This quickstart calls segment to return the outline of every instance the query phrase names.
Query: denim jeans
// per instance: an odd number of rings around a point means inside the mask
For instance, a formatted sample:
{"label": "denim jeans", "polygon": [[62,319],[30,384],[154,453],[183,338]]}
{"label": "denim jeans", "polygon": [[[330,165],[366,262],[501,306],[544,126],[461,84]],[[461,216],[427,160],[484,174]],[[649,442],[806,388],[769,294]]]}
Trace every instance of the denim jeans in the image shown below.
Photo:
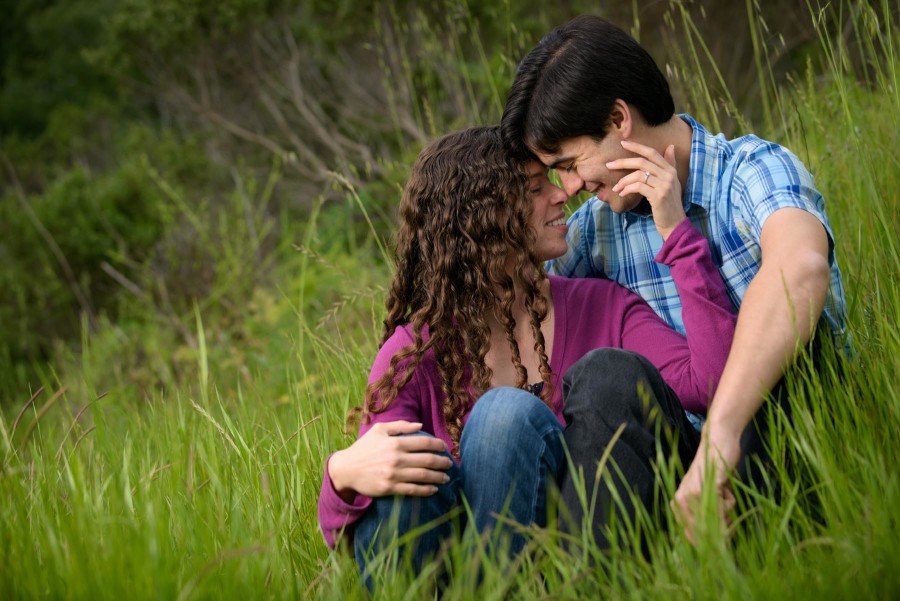
{"label": "denim jeans", "polygon": [[[542,400],[520,389],[504,387],[488,391],[476,403],[464,427],[460,443],[460,464],[454,463],[448,472],[449,482],[439,486],[436,494],[426,497],[397,496],[376,498],[354,530],[354,551],[360,571],[370,586],[366,567],[373,556],[397,541],[400,558],[411,562],[416,571],[437,554],[443,542],[453,536],[454,530],[465,523],[465,515],[461,508],[464,497],[471,510],[471,525],[479,532],[498,530],[513,554],[520,552],[525,544],[524,536],[497,519],[497,513],[519,524],[546,526],[548,485],[555,485],[565,465],[561,423]],[[449,519],[454,513],[460,516],[460,520]]]}

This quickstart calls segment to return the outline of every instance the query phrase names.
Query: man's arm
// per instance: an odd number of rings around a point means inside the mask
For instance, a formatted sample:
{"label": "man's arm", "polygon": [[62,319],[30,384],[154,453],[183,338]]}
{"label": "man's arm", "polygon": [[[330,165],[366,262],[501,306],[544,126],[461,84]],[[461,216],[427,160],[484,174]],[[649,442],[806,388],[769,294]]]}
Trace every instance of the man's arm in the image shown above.
{"label": "man's arm", "polygon": [[728,477],[740,459],[740,439],[742,433],[761,406],[764,395],[780,380],[799,347],[808,341],[825,304],[830,275],[828,235],[817,217],[801,209],[783,208],[775,212],[766,220],[761,233],[762,263],[759,271],[748,287],[739,312],[733,345],[717,390],[711,403],[699,450],[676,493],[673,508],[682,520],[688,538],[693,540],[694,515],[706,473],[714,473],[717,493],[722,501],[722,511],[728,511],[735,501],[728,485]]}

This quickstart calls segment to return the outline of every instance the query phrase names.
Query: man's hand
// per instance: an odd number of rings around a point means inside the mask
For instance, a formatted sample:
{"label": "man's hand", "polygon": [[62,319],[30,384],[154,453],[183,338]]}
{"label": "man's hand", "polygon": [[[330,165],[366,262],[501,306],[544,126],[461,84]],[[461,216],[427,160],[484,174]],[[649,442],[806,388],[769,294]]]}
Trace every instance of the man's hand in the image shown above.
{"label": "man's hand", "polygon": [[376,497],[393,495],[428,496],[437,492],[436,485],[449,481],[445,471],[451,467],[453,461],[448,457],[436,454],[447,451],[446,445],[442,440],[428,436],[400,436],[420,431],[423,424],[404,421],[377,423],[351,446],[332,455],[328,465],[328,474],[336,491],[346,501],[350,502],[355,494]]}
{"label": "man's hand", "polygon": [[696,544],[696,525],[697,513],[700,508],[703,485],[707,478],[713,478],[719,518],[724,526],[730,523],[730,514],[735,505],[735,498],[731,488],[729,479],[741,456],[739,436],[729,435],[723,436],[721,440],[715,440],[715,433],[707,436],[708,430],[704,430],[700,446],[688,471],[680,484],[670,505],[676,517],[683,527],[687,538],[692,544]]}
{"label": "man's hand", "polygon": [[632,194],[639,194],[647,199],[652,208],[654,222],[659,233],[665,241],[677,225],[686,218],[683,206],[682,191],[676,167],[674,144],[667,147],[664,156],[651,147],[625,140],[620,143],[627,150],[639,156],[615,160],[605,164],[609,170],[636,170],[621,178],[611,189],[622,197]]}

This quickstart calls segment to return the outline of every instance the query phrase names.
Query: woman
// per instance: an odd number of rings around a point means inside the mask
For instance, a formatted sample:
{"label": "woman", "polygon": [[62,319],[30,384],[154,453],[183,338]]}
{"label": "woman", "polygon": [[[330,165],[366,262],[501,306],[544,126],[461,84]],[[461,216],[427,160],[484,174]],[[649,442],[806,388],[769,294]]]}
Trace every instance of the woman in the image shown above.
{"label": "woman", "polygon": [[[607,280],[569,280],[545,275],[542,262],[562,255],[567,249],[563,191],[549,182],[546,168],[534,161],[519,165],[506,155],[497,127],[467,129],[433,141],[418,157],[401,201],[396,257],[398,269],[388,295],[383,343],[371,371],[358,441],[328,458],[319,503],[319,518],[327,543],[333,546],[340,533],[353,533],[357,559],[362,571],[369,551],[380,549],[386,529],[395,536],[433,520],[435,525],[416,539],[416,550],[408,549],[417,567],[449,536],[451,526],[445,517],[465,499],[478,532],[497,527],[497,513],[521,524],[546,524],[546,492],[564,470],[562,374],[593,348],[625,349],[645,356],[671,389],[673,402],[695,409],[706,405],[722,370],[736,323],[721,280],[711,262],[707,243],[684,216],[677,177],[648,199],[665,243],[656,260],[670,267],[684,301],[685,322],[691,342],[668,327],[641,298]],[[510,551],[517,552],[525,544],[521,533],[506,529]],[[674,161],[643,149],[664,171]],[[645,180],[642,172],[622,181]],[[397,522],[386,528],[392,511]]]}

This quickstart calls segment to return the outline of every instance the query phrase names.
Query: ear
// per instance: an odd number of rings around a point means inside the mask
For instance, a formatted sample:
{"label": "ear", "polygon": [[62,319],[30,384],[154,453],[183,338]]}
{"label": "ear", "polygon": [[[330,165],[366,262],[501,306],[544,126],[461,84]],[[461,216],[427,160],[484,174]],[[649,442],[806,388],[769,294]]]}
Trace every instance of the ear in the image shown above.
{"label": "ear", "polygon": [[610,126],[610,132],[616,132],[621,139],[628,139],[631,137],[634,125],[634,117],[632,109],[624,100],[617,98],[614,102],[609,118]]}

